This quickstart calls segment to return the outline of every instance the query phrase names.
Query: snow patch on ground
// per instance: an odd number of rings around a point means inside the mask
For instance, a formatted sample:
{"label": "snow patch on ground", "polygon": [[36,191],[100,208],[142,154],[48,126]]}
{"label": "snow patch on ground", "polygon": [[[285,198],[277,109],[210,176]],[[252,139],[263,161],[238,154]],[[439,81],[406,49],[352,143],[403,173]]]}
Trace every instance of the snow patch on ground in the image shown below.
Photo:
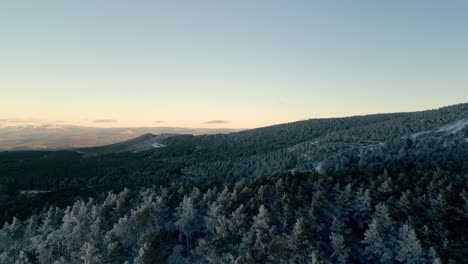
{"label": "snow patch on ground", "polygon": [[295,147],[291,147],[290,148],[289,147],[287,151],[289,152],[292,152],[296,150],[296,148]]}
{"label": "snow patch on ground", "polygon": [[459,132],[464,129],[465,126],[468,126],[468,119],[462,119],[446,125],[439,128],[440,129],[429,131],[424,131],[416,133],[410,135],[411,139],[415,139],[420,136],[423,135],[433,133],[440,133],[444,132],[448,134],[454,134]]}
{"label": "snow patch on ground", "polygon": [[458,132],[462,130],[464,127],[468,125],[468,119],[463,119],[447,125],[442,127],[435,132],[445,132],[449,134],[453,134]]}
{"label": "snow patch on ground", "polygon": [[151,145],[151,146],[155,148],[159,148],[164,147],[166,146],[164,145],[156,142]]}
{"label": "snow patch on ground", "polygon": [[468,144],[468,138],[465,138],[465,142],[467,142]]}
{"label": "snow patch on ground", "polygon": [[24,195],[30,196],[34,196],[38,194],[47,193],[51,192],[52,191],[42,190],[18,190],[19,194]]}
{"label": "snow patch on ground", "polygon": [[322,166],[323,168],[322,162],[319,163],[314,166],[316,167],[314,167],[317,172],[320,173],[322,172]]}
{"label": "snow patch on ground", "polygon": [[426,134],[432,133],[432,131],[425,131],[421,132],[415,133],[410,136],[412,138],[410,139],[415,139],[420,136]]}

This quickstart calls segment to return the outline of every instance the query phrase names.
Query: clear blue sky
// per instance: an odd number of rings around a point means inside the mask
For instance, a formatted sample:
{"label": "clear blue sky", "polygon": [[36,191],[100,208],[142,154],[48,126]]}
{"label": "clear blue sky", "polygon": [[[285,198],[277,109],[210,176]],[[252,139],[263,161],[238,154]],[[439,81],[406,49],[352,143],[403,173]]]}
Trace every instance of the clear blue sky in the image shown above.
{"label": "clear blue sky", "polygon": [[0,2],[0,121],[18,123],[30,121],[51,122],[59,121],[73,124],[103,126],[163,126],[212,127],[254,127],[308,118],[419,110],[468,101],[468,1],[350,1],[285,1],[263,0],[209,1],[26,1],[17,0]]}

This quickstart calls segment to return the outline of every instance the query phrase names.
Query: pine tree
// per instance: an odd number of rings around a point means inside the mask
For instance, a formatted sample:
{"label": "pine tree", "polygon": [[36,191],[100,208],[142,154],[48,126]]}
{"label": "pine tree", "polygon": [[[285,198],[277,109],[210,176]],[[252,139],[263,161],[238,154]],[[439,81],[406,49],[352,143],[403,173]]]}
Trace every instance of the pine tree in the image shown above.
{"label": "pine tree", "polygon": [[187,263],[186,258],[185,260],[183,252],[184,250],[183,246],[179,245],[178,245],[173,248],[172,253],[167,260],[167,263],[170,264],[182,264]]}
{"label": "pine tree", "polygon": [[272,240],[272,229],[270,216],[268,211],[263,204],[261,205],[258,213],[254,218],[254,222],[252,226],[252,231],[255,236],[254,249],[255,247],[256,256],[260,259],[266,259],[269,254],[269,245]]}
{"label": "pine tree", "polygon": [[398,202],[399,208],[401,210],[406,214],[407,214],[412,210],[412,206],[411,195],[412,194],[410,190],[406,190],[405,192],[402,192],[401,196]]}
{"label": "pine tree", "polygon": [[191,248],[192,233],[199,228],[200,223],[197,222],[197,213],[194,206],[192,198],[187,196],[184,196],[183,200],[177,209],[174,215],[176,218],[175,226],[184,234],[186,238],[187,252],[189,252]]}
{"label": "pine tree", "polygon": [[242,204],[233,212],[232,212],[230,217],[228,221],[228,227],[230,232],[233,236],[235,240],[235,242],[240,243],[242,239],[244,232],[245,234],[248,230],[248,221],[247,216],[245,212],[245,208],[243,204]]}
{"label": "pine tree", "polygon": [[312,245],[315,249],[319,249],[321,246],[321,241],[324,241],[328,238],[324,234],[325,227],[324,222],[324,209],[326,201],[325,197],[321,191],[317,191],[314,195],[308,212],[308,218],[306,222],[308,223],[311,229],[310,231],[311,233],[310,237],[311,237],[313,245]]}
{"label": "pine tree", "polygon": [[349,256],[350,252],[349,250],[346,246],[344,241],[344,237],[340,234],[331,233],[330,237],[332,249],[333,249],[332,257],[336,262],[337,263],[347,263]]}
{"label": "pine tree", "polygon": [[355,208],[354,212],[353,219],[358,225],[360,229],[362,229],[366,226],[367,226],[370,220],[371,216],[372,209],[371,204],[370,190],[368,189],[364,190],[361,188],[356,192],[355,196],[354,207]]}
{"label": "pine tree", "polygon": [[367,245],[364,251],[364,256],[369,260],[373,262],[380,263],[392,263],[393,253],[391,249],[384,242],[384,237],[383,237],[379,222],[375,218],[369,226],[365,233],[365,237],[364,238],[363,243]]}
{"label": "pine tree", "polygon": [[324,263],[320,260],[319,253],[318,255],[317,251],[312,251],[311,255],[310,253],[310,259],[309,257],[310,261],[308,261],[312,264],[320,264]]}
{"label": "pine tree", "polygon": [[289,246],[292,253],[293,259],[300,263],[305,261],[305,257],[307,254],[307,248],[309,243],[308,232],[305,221],[303,217],[298,219],[294,225],[293,231],[289,239]]}
{"label": "pine tree", "polygon": [[405,224],[399,229],[398,236],[398,251],[396,259],[404,263],[424,263],[423,254],[423,250],[414,230],[409,224]]}
{"label": "pine tree", "polygon": [[18,257],[14,263],[15,264],[33,264],[34,262],[34,261],[28,253],[22,250],[21,250],[18,256]]}
{"label": "pine tree", "polygon": [[395,239],[392,234],[395,232],[394,224],[389,214],[388,209],[386,205],[380,204],[376,206],[376,211],[374,215],[371,223],[368,228],[365,232],[363,242],[366,246],[363,253],[366,259],[373,262],[384,263],[390,263],[394,262],[394,241]]}
{"label": "pine tree", "polygon": [[103,262],[103,258],[99,251],[93,243],[86,242],[83,246],[82,249],[82,254],[81,258],[84,262],[84,264],[99,264]]}

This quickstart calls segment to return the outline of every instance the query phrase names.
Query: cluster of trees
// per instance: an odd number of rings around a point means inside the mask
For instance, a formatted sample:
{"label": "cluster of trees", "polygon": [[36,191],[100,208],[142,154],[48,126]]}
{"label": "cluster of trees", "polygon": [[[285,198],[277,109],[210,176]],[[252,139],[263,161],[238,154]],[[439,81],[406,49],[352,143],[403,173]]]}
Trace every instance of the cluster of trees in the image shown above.
{"label": "cluster of trees", "polygon": [[[99,153],[99,148],[89,150],[103,155],[85,155],[72,151],[0,152],[0,223],[6,222],[0,231],[0,263],[187,263],[461,263],[468,258],[466,227],[468,216],[468,125],[454,131],[444,131],[439,128],[468,118],[468,103],[436,110],[332,119],[316,119],[229,134],[195,136],[185,135],[165,137],[160,140],[166,147],[135,153],[118,151]],[[30,196],[22,195],[20,190],[45,190],[50,192]]]}
{"label": "cluster of trees", "polygon": [[326,175],[313,174],[279,175],[234,181],[220,185],[216,182],[201,184],[195,187],[188,183],[172,183],[166,186],[128,189],[95,199],[79,200],[67,207],[53,206],[22,220],[16,218],[6,223],[0,231],[0,263],[253,263],[462,263],[468,256],[466,241],[466,221],[468,214],[467,175],[430,171],[411,174],[393,174],[386,172],[375,175],[366,173]]}
{"label": "cluster of trees", "polygon": [[427,131],[435,131],[442,126],[468,118],[468,104],[461,104],[436,110],[408,113],[386,114],[342,118],[316,119],[227,134],[194,136],[186,135],[162,137],[162,142],[166,147],[138,153],[127,152],[93,156],[85,156],[72,151],[5,152],[0,154],[0,189],[39,189],[44,190],[100,186],[122,187],[164,183],[171,179],[184,177],[197,181],[222,177],[226,179],[263,176],[290,170],[306,172],[314,171],[320,164],[323,172],[328,172],[358,168],[373,169],[380,172],[384,167],[398,171],[402,169],[402,160],[416,165],[421,169],[433,169],[457,166],[458,171],[467,171],[467,151],[468,126],[454,134],[446,133],[427,133],[413,139],[414,134]]}

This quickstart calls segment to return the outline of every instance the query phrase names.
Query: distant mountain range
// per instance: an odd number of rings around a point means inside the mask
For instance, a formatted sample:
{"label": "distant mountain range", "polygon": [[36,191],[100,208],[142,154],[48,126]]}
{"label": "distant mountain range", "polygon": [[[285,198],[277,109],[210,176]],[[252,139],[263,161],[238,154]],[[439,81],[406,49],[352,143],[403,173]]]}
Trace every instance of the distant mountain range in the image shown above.
{"label": "distant mountain range", "polygon": [[0,127],[0,151],[9,150],[53,150],[90,147],[107,145],[131,139],[148,133],[157,134],[190,134],[194,135],[224,133],[239,131],[238,129],[220,129],[198,128],[159,127],[120,128],[104,128],[88,127],[65,125],[28,125],[26,126],[6,126]]}

